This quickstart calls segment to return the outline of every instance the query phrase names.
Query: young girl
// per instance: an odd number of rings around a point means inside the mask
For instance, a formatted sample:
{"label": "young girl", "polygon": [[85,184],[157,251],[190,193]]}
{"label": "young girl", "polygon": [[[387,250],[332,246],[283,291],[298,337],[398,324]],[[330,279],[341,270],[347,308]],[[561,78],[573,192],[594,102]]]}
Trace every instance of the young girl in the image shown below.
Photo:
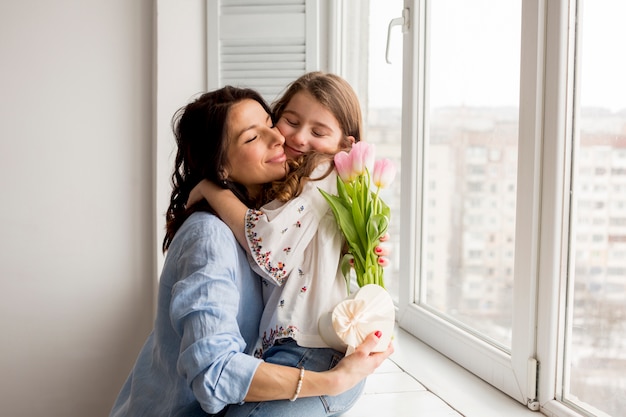
{"label": "young girl", "polygon": [[[264,278],[266,303],[260,326],[260,342],[255,353],[269,362],[315,370],[329,369],[345,354],[340,346],[330,346],[321,337],[318,330],[318,317],[330,311],[349,294],[340,267],[345,241],[327,202],[318,189],[335,195],[337,176],[332,160],[335,153],[350,146],[361,139],[362,120],[359,102],[352,88],[344,79],[332,74],[313,72],[304,75],[290,85],[284,95],[274,106],[276,125],[285,138],[285,153],[291,158],[289,175],[282,181],[274,183],[267,196],[275,199],[260,210],[250,209],[233,196],[231,192],[204,180],[198,189],[232,230],[243,247],[248,249],[251,256],[253,269]],[[361,385],[353,398],[342,404],[336,404],[336,411],[344,410],[351,406],[360,393]],[[228,415],[247,415],[237,411],[237,407],[231,407]],[[310,363],[309,358],[319,358]]]}

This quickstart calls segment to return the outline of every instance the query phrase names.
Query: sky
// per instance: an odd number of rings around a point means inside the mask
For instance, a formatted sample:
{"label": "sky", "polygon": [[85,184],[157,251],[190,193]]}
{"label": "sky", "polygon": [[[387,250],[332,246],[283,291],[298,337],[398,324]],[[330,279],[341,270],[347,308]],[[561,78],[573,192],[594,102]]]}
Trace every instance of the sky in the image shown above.
{"label": "sky", "polygon": [[581,105],[607,107],[612,110],[626,109],[626,56],[624,45],[626,38],[626,26],[624,22],[626,18],[626,0],[588,0],[583,4],[582,37],[582,49],[580,54],[582,59],[581,72]]}
{"label": "sky", "polygon": [[[430,98],[432,107],[455,105],[492,106],[518,106],[521,29],[521,0],[436,0],[431,3],[430,15],[434,23],[429,37],[430,47],[429,63],[431,69]],[[614,111],[626,108],[626,54],[622,43],[626,38],[626,0],[588,0],[581,3],[583,17],[580,76],[581,105],[606,107]],[[371,15],[376,17],[372,22],[370,68],[374,82],[370,82],[370,105],[376,107],[399,106],[401,93],[402,36],[399,26],[392,29],[390,47],[392,65],[385,64],[385,50],[388,22],[402,13],[403,0],[371,0]]]}

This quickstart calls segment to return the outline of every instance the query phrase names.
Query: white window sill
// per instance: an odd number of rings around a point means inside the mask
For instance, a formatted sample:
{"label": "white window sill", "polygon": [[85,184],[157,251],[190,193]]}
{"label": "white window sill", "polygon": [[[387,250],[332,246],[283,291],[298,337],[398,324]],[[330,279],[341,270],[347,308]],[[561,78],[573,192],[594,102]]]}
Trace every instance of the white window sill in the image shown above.
{"label": "white window sill", "polygon": [[431,348],[402,329],[397,329],[394,342],[395,351],[391,358],[399,367],[418,381],[434,394],[440,398],[465,417],[538,417],[539,413],[531,411],[524,405],[516,401]]}

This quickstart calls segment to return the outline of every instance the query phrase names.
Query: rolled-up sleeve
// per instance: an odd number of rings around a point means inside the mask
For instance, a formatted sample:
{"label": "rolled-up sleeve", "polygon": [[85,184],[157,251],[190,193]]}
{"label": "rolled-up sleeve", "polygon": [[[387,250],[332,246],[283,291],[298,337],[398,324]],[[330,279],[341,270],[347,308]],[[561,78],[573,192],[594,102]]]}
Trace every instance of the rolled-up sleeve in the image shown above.
{"label": "rolled-up sleeve", "polygon": [[237,251],[233,239],[223,239],[216,235],[221,230],[211,230],[211,234],[199,233],[188,241],[189,246],[183,250],[177,266],[182,279],[173,286],[170,309],[170,317],[173,328],[181,339],[179,356],[177,367],[179,374],[186,380],[203,409],[209,413],[216,413],[229,404],[242,402],[249,388],[253,376],[261,361],[244,353],[246,343],[239,329],[237,318],[240,302],[240,289],[237,283],[238,266]]}

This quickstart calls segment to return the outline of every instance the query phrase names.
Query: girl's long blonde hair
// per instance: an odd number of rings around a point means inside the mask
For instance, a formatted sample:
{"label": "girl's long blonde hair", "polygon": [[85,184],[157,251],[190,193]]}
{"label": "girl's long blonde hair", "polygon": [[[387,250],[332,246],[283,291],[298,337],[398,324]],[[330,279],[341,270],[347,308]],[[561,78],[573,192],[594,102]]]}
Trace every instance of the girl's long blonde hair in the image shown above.
{"label": "girl's long blonde hair", "polygon": [[[346,80],[336,74],[314,71],[303,75],[289,85],[283,95],[272,106],[274,120],[278,121],[291,99],[298,93],[304,91],[310,94],[323,106],[330,111],[337,120],[342,131],[343,137],[340,147],[341,150],[348,150],[353,143],[348,139],[351,135],[356,143],[362,139],[362,114],[359,100],[354,90]],[[289,173],[285,179],[273,183],[269,191],[268,198],[286,201],[300,194],[306,181],[321,179],[328,175],[334,166],[332,155],[312,151],[301,156],[295,160],[289,162]],[[329,170],[319,178],[309,178],[316,166],[325,161],[331,161]]]}

